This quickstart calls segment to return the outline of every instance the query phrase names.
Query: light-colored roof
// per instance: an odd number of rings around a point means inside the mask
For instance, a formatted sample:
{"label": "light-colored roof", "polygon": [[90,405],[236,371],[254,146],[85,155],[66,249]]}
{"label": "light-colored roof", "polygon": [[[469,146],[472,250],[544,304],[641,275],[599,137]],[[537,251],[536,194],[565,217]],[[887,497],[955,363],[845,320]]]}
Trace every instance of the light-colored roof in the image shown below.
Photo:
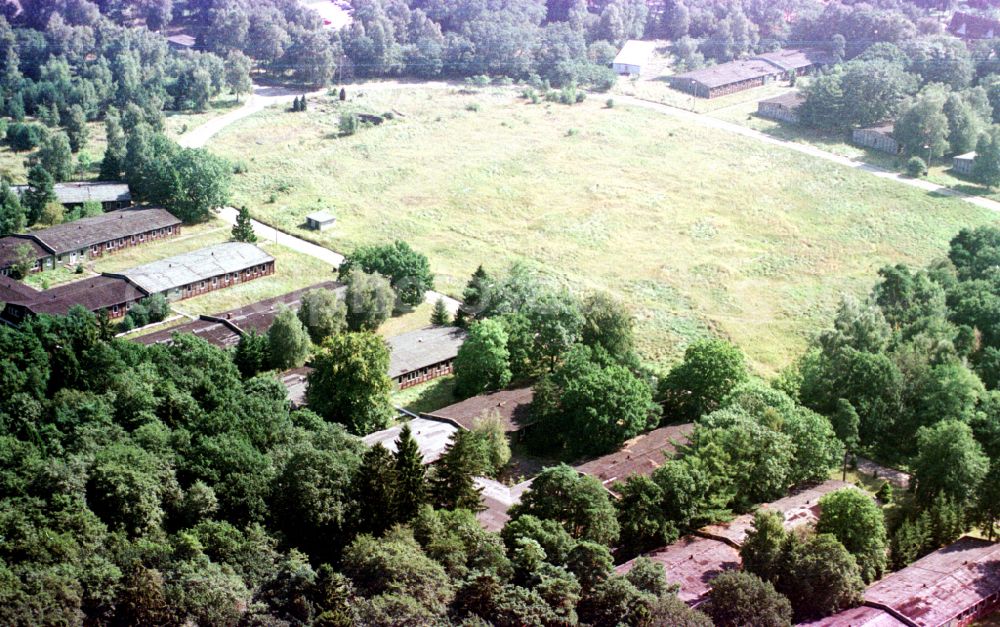
{"label": "light-colored roof", "polygon": [[[784,527],[789,530],[805,524],[816,523],[819,515],[819,499],[826,494],[845,488],[856,488],[852,484],[836,480],[829,480],[820,484],[800,490],[784,498],[761,505],[761,509],[779,512],[784,516]],[[717,539],[736,547],[741,546],[753,524],[754,515],[751,513],[742,515],[727,523],[721,523],[705,527],[699,530],[699,534]]]}
{"label": "light-colored roof", "polygon": [[[725,571],[738,569],[741,563],[739,551],[730,545],[711,539],[689,535],[681,537],[677,542],[645,554],[648,558],[664,567],[668,585],[679,585],[677,597],[688,604],[695,605],[709,593],[711,580]],[[635,564],[634,558],[616,567],[617,574],[627,574]]]}
{"label": "light-colored roof", "polygon": [[867,603],[886,607],[921,627],[936,627],[947,624],[963,612],[994,595],[1000,594],[1000,544],[969,537],[964,537],[953,544],[923,557],[904,569],[891,574],[869,587],[864,596]]}
{"label": "light-colored roof", "polygon": [[[53,186],[53,190],[59,203],[64,204],[81,204],[88,201],[102,202],[114,202],[131,201],[130,187],[125,183],[111,182],[99,182],[74,182],[58,183]],[[18,185],[11,188],[19,194],[23,194],[29,186],[25,185]]]}
{"label": "light-colored roof", "polygon": [[[417,443],[423,458],[424,464],[430,464],[440,459],[448,445],[453,434],[458,431],[458,427],[446,422],[422,418],[416,418],[408,421],[414,439]],[[375,432],[364,437],[363,442],[370,447],[380,443],[394,453],[396,449],[396,442],[402,429],[402,424],[384,430]]]}
{"label": "light-colored roof", "polygon": [[973,161],[976,157],[976,151],[971,151],[954,157],[955,160],[964,160]]}
{"label": "light-colored roof", "polygon": [[514,505],[520,503],[521,497],[531,486],[532,480],[528,480],[513,486],[508,486],[492,479],[481,477],[475,477],[474,481],[477,488],[481,489],[481,500],[485,509],[477,514],[477,518],[482,526],[489,531],[500,531],[509,519],[508,510]]}
{"label": "light-colored roof", "polygon": [[770,98],[759,101],[759,104],[771,104],[794,110],[803,104],[806,98],[801,92],[797,91],[792,91]]}
{"label": "light-colored roof", "polygon": [[404,374],[453,359],[457,356],[458,350],[465,340],[467,333],[463,330],[455,327],[441,326],[432,326],[386,339],[391,351],[389,377],[394,379]]}
{"label": "light-colored roof", "polygon": [[336,218],[328,212],[323,211],[319,211],[308,214],[305,219],[321,223],[335,222]]}
{"label": "light-colored roof", "polygon": [[641,66],[648,62],[649,59],[656,47],[656,42],[651,41],[633,40],[627,40],[614,59],[613,64],[620,65],[632,65]]}
{"label": "light-colored roof", "polygon": [[187,34],[178,34],[166,38],[168,42],[183,47],[191,47],[195,45],[196,41],[195,37]]}
{"label": "light-colored roof", "polygon": [[826,65],[832,62],[831,55],[822,49],[805,49],[787,48],[754,56],[752,59],[765,61],[786,71],[797,70],[815,65]]}
{"label": "light-colored roof", "polygon": [[215,245],[195,251],[143,265],[119,273],[150,294],[160,293],[228,273],[238,272],[257,265],[273,262],[274,258],[256,246],[248,243],[230,242]]}

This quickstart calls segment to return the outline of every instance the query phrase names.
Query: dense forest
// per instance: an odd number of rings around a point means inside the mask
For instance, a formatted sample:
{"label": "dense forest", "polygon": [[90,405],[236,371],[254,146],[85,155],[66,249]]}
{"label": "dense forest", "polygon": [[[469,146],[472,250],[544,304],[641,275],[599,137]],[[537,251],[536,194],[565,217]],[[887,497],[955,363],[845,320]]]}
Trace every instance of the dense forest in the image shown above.
{"label": "dense forest", "polygon": [[[113,624],[481,624],[709,624],[705,614],[690,610],[665,587],[663,570],[644,559],[626,577],[612,573],[612,564],[819,479],[860,453],[909,467],[916,477],[913,494],[878,493],[883,508],[859,492],[835,493],[826,498],[815,536],[786,535],[762,514],[743,552],[747,572],[719,579],[704,612],[723,621],[727,595],[763,594],[755,611],[774,614],[778,622],[825,615],[857,603],[863,585],[978,526],[991,535],[1000,514],[998,495],[1000,340],[993,331],[1000,299],[994,268],[1000,255],[1000,230],[981,229],[959,233],[947,259],[926,269],[885,268],[869,300],[844,302],[833,323],[801,360],[770,383],[753,378],[740,351],[720,339],[694,343],[677,366],[658,379],[638,363],[631,347],[631,317],[607,296],[578,299],[518,268],[500,277],[479,270],[468,285],[470,339],[455,369],[463,395],[522,381],[537,381],[532,447],[568,461],[613,450],[626,438],[666,421],[696,420],[689,444],[649,477],[629,478],[616,501],[598,481],[559,464],[540,473],[500,535],[483,530],[474,516],[480,501],[472,477],[495,474],[509,456],[500,434],[477,430],[456,434],[442,460],[426,469],[410,432],[401,433],[396,454],[380,446],[367,449],[357,436],[385,425],[388,383],[384,373],[388,350],[371,332],[324,324],[323,300],[310,298],[309,328],[291,316],[299,332],[322,340],[313,357],[314,376],[316,411],[290,409],[284,387],[269,373],[246,368],[247,346],[228,353],[191,336],[177,336],[173,345],[148,347],[111,338],[106,322],[80,309],[63,318],[40,316],[18,329],[0,328],[0,460],[0,535],[0,619],[11,625],[45,622]],[[352,261],[357,275],[373,256],[369,252]],[[806,592],[820,580],[828,586],[824,597]],[[772,546],[788,546],[778,562]]]}

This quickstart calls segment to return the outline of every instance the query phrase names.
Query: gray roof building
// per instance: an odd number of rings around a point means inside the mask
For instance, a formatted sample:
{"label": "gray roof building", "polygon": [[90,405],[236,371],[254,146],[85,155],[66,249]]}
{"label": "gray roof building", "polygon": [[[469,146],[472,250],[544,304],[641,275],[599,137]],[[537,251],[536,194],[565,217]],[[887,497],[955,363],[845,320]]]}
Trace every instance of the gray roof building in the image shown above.
{"label": "gray roof building", "polygon": [[[424,464],[430,464],[440,459],[448,445],[453,434],[459,430],[455,425],[445,422],[423,418],[415,418],[405,423],[410,426],[414,438],[422,455]],[[370,447],[380,443],[394,453],[396,449],[396,441],[404,425],[400,424],[385,430],[375,432],[368,435],[362,439],[365,444]]]}
{"label": "gray roof building", "polygon": [[274,262],[274,258],[253,244],[237,242],[230,242],[215,245],[195,251],[129,269],[118,274],[150,294],[162,293],[226,274],[239,272],[255,266]]}
{"label": "gray roof building", "polygon": [[390,338],[387,341],[390,347],[391,355],[388,377],[395,379],[407,373],[452,360],[457,356],[458,350],[465,340],[466,332],[459,328],[443,326],[434,326]]}
{"label": "gray roof building", "polygon": [[32,238],[53,254],[60,254],[83,249],[106,242],[181,224],[180,220],[163,208],[134,208],[115,211],[58,225],[24,235],[23,237]]}
{"label": "gray roof building", "polygon": [[[129,186],[123,182],[76,182],[58,183],[54,185],[53,190],[59,203],[66,205],[82,204],[89,201],[103,203],[124,203],[131,202],[131,196]],[[28,185],[18,185],[11,188],[19,194],[23,194],[27,189]]]}

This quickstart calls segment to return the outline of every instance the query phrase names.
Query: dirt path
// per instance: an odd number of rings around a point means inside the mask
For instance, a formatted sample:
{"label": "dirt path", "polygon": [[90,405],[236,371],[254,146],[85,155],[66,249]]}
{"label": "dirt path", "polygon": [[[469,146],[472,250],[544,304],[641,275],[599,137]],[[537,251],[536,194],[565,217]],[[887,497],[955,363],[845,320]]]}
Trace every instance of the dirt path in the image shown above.
{"label": "dirt path", "polygon": [[1000,203],[986,198],[970,195],[921,179],[912,178],[868,164],[822,150],[815,147],[773,137],[755,130],[709,116],[630,96],[616,96],[617,101],[636,107],[644,108],[697,124],[750,138],[766,143],[783,147],[803,154],[867,172],[878,177],[891,180],[932,193],[954,197],[991,211],[1000,212]]}
{"label": "dirt path", "polygon": [[[278,244],[320,260],[334,267],[339,267],[344,260],[344,255],[276,229],[256,220],[251,220],[254,231],[260,241],[274,242]],[[433,304],[440,298],[444,300],[446,306],[452,315],[456,313],[460,305],[460,301],[434,291],[428,291],[425,296],[425,302]],[[235,224],[238,212],[234,207],[226,207],[219,210],[218,214],[221,219],[230,224]]]}
{"label": "dirt path", "polygon": [[[213,119],[181,136],[177,142],[182,146],[188,148],[201,148],[213,137],[227,127],[238,121],[255,114],[271,106],[291,103],[296,98],[303,92],[282,87],[274,87],[254,85],[251,94],[240,107],[223,115]],[[325,94],[325,89],[306,94],[310,97]]]}

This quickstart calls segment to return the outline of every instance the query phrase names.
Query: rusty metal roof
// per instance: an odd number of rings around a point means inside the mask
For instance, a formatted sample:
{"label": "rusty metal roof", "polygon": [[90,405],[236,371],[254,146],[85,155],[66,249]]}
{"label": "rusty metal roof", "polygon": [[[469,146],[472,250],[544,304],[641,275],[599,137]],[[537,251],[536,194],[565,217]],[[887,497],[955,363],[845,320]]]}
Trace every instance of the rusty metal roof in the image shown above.
{"label": "rusty metal roof", "polygon": [[485,414],[495,410],[501,418],[506,432],[516,432],[530,423],[530,406],[533,399],[533,389],[529,387],[517,389],[494,392],[470,398],[449,406],[427,413],[428,417],[451,421],[465,429],[470,430],[475,426],[476,421]]}
{"label": "rusty metal roof", "polygon": [[[790,529],[806,524],[812,524],[818,520],[819,510],[818,501],[823,495],[845,488],[856,488],[851,484],[836,480],[829,480],[820,484],[802,489],[784,498],[761,505],[761,509],[783,513],[785,529]],[[741,546],[753,524],[754,514],[750,513],[738,517],[727,523],[720,523],[702,528],[698,533],[705,536],[716,538],[737,547]]]}
{"label": "rusty metal roof", "polygon": [[805,623],[799,623],[797,627],[907,627],[907,625],[883,610],[866,606],[859,606],[818,620]]}
{"label": "rusty metal roof", "polygon": [[953,544],[923,557],[904,569],[891,574],[869,587],[865,594],[865,602],[887,607],[921,627],[936,627],[946,624],[960,614],[992,596],[1000,593],[1000,544],[970,537],[963,537]]}
{"label": "rusty metal roof", "polygon": [[672,455],[676,449],[675,444],[686,444],[694,425],[690,423],[686,424],[662,427],[628,440],[619,451],[589,461],[574,468],[579,472],[597,478],[607,488],[617,482],[622,482],[632,475],[640,475],[649,476],[664,463],[668,454]]}
{"label": "rusty metal roof", "polygon": [[[739,553],[735,548],[727,544],[711,539],[688,535],[681,538],[671,545],[649,552],[644,556],[664,566],[668,586],[674,584],[679,586],[677,597],[691,605],[696,605],[702,601],[709,592],[711,580],[725,571],[738,569],[741,564]],[[616,567],[617,574],[627,574],[635,564],[634,558]]]}

